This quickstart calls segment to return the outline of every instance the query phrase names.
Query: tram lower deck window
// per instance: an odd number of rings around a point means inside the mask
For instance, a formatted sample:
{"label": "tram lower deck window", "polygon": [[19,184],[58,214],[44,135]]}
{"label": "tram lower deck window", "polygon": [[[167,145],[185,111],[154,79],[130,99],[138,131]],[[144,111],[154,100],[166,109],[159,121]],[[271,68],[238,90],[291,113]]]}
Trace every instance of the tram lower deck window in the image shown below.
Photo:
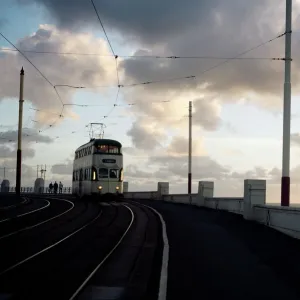
{"label": "tram lower deck window", "polygon": [[118,178],[119,176],[119,170],[117,169],[110,169],[110,172],[109,175],[110,173],[109,177],[112,178]]}
{"label": "tram lower deck window", "polygon": [[99,171],[99,178],[108,178],[108,169],[106,168],[100,168]]}

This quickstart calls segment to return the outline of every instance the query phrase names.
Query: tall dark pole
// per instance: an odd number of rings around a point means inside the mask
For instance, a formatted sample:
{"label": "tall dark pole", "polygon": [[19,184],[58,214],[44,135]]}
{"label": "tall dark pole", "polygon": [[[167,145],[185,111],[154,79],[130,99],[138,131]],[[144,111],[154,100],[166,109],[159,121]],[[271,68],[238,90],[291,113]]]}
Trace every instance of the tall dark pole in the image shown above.
{"label": "tall dark pole", "polygon": [[281,193],[281,206],[289,206],[290,202],[290,134],[291,112],[291,44],[292,22],[292,0],[286,0],[286,23],[285,46],[285,72],[284,93],[283,116],[283,141],[282,164],[282,170]]}
{"label": "tall dark pole", "polygon": [[188,158],[188,194],[191,194],[191,190],[192,184],[191,185],[192,179],[192,170],[191,172],[192,166],[192,101],[189,101],[189,141]]}
{"label": "tall dark pole", "polygon": [[23,98],[24,78],[24,71],[23,66],[20,73],[20,83],[19,104],[19,111],[18,132],[18,144],[17,153],[16,182],[16,194],[20,196],[21,188],[21,174],[22,154],[22,129],[23,109],[23,102],[24,102]]}

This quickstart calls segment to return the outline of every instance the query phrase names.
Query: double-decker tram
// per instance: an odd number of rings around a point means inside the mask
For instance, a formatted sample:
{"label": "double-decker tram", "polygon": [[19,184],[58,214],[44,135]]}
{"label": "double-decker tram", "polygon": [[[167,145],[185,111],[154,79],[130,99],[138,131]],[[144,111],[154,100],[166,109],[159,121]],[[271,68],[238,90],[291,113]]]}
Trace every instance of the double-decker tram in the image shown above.
{"label": "double-decker tram", "polygon": [[90,196],[98,198],[102,196],[115,195],[122,197],[123,195],[123,162],[122,147],[121,143],[115,140],[107,139],[95,139],[93,138],[87,143],[79,147],[75,152],[75,156],[73,166],[72,194],[81,197],[86,196]]}

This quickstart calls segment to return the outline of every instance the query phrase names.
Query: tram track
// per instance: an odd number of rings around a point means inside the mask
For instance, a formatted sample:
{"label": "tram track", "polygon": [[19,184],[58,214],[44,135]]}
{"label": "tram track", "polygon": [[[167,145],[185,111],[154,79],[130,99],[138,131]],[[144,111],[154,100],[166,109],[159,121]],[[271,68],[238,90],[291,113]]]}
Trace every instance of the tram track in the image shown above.
{"label": "tram track", "polygon": [[84,229],[88,226],[95,222],[101,215],[101,211],[100,211],[97,216],[87,223],[81,227],[70,234],[61,239],[45,248],[22,260],[4,270],[0,272],[0,277],[4,275],[6,273],[29,261],[30,260],[45,252],[60,244],[66,240],[70,238],[77,233]]}
{"label": "tram track", "polygon": [[[4,227],[0,225],[0,241],[11,236],[13,236],[22,232],[28,230],[35,228],[53,220],[61,216],[62,216],[70,211],[74,208],[74,203],[70,201],[65,199],[49,198],[45,200],[50,203],[48,199],[58,201],[65,202],[72,205],[65,210],[64,211],[54,215],[49,218],[46,217],[46,220],[44,220],[43,216],[41,216],[37,217],[32,220],[26,220],[24,225],[23,220],[19,222],[17,222],[17,218],[13,218],[14,224],[10,224]],[[28,212],[27,214],[23,214],[23,216],[28,215]]]}
{"label": "tram track", "polygon": [[[31,254],[8,264],[6,268],[0,265],[0,296],[10,300],[61,299],[71,300],[76,299],[94,299],[96,290],[92,291],[93,297],[86,298],[87,294],[91,295],[91,289],[109,282],[102,279],[107,277],[111,284],[123,286],[122,291],[124,299],[157,299],[155,292],[149,292],[149,287],[156,290],[157,284],[153,284],[153,263],[161,253],[157,247],[157,234],[158,230],[157,219],[152,211],[140,205],[131,203],[87,204],[80,202],[73,208],[77,209],[77,213],[72,209],[63,222],[58,225],[50,221],[45,223],[46,229],[42,226],[20,233],[21,236],[34,233],[33,240],[40,236],[44,236],[60,231],[60,238],[51,243],[52,238],[47,236],[47,247],[42,248],[38,251],[31,250]],[[66,231],[64,227],[75,222],[77,226],[76,230],[62,236],[62,232]],[[80,217],[85,216],[85,224],[78,223]],[[18,244],[19,235],[10,238]],[[87,207],[85,213],[78,213],[84,211],[83,206]],[[148,297],[144,298],[145,293],[150,293]],[[98,289],[96,293],[100,298]]]}
{"label": "tram track", "polygon": [[21,214],[18,214],[14,216],[8,218],[2,219],[0,219],[0,223],[11,221],[24,216],[34,213],[49,207],[50,206],[50,202],[48,200],[44,199],[43,199],[46,203],[47,204],[43,206],[29,211]]}
{"label": "tram track", "polygon": [[22,197],[23,199],[24,200],[20,202],[12,205],[8,205],[6,206],[0,207],[0,212],[2,211],[6,211],[17,207],[23,205],[27,203],[29,199],[26,197]]}
{"label": "tram track", "polygon": [[1,253],[0,262],[0,271],[1,275],[5,270],[7,270],[23,261],[28,261],[28,258],[32,259],[36,253],[42,253],[43,250],[56,243],[85,225],[99,213],[94,211],[94,207],[90,205],[86,205],[81,202],[70,211],[58,219],[52,220],[30,230],[23,231],[18,234],[10,236],[10,237],[0,240]]}
{"label": "tram track", "polygon": [[[120,239],[121,234],[124,234],[124,225],[128,229],[129,214],[124,211],[128,209],[120,206],[116,209],[121,212],[117,213],[115,207],[111,206],[104,209],[108,210],[90,226],[87,226],[75,235],[49,250],[39,254],[30,261],[25,262],[21,265],[17,266],[9,272],[0,275],[0,291],[3,293],[13,295],[10,299],[68,299],[74,292],[82,283],[86,278],[99,264],[99,257],[104,257],[116,245],[115,241]],[[27,274],[30,269],[30,279],[25,279]],[[34,290],[31,283],[34,283]],[[52,286],[49,291],[49,284]],[[78,245],[79,241],[81,245]]]}
{"label": "tram track", "polygon": [[86,278],[82,283],[76,290],[74,294],[69,298],[69,300],[73,300],[77,298],[78,296],[83,290],[91,279],[99,269],[107,260],[114,252],[123,240],[126,235],[130,229],[133,223],[135,218],[134,214],[132,210],[129,206],[125,205],[122,205],[125,207],[130,211],[131,215],[131,219],[129,224],[120,238],[117,242],[112,248],[109,252],[100,262],[92,271]]}
{"label": "tram track", "polygon": [[158,220],[155,214],[151,210],[140,205],[130,203],[125,205],[130,208],[135,217],[130,228],[114,250],[105,260],[101,262],[84,282],[85,286],[81,288],[81,292],[77,292],[67,300],[107,299],[154,300],[158,299],[158,290],[161,266],[161,251],[159,234],[160,228]]}
{"label": "tram track", "polygon": [[68,200],[62,199],[58,199],[59,201],[63,201],[67,202],[71,204],[71,207],[64,211],[56,215],[45,220],[32,225],[27,226],[14,231],[8,233],[4,235],[0,236],[0,241],[8,237],[21,233],[21,232],[35,228],[44,224],[55,219],[64,215],[70,211],[74,208],[74,203]]}

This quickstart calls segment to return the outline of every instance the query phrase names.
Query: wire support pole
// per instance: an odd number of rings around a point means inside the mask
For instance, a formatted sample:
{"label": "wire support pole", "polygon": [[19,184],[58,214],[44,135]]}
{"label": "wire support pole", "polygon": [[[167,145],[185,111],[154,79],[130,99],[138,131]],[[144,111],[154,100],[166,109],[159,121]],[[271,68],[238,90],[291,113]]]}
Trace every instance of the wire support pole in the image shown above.
{"label": "wire support pole", "polygon": [[189,101],[189,139],[188,156],[188,194],[191,194],[191,189],[192,183],[191,185],[192,179],[192,101]]}
{"label": "wire support pole", "polygon": [[285,69],[284,86],[283,121],[283,126],[282,165],[281,195],[281,206],[289,206],[290,202],[290,138],[291,116],[291,44],[292,22],[292,0],[286,0],[286,24],[285,47]]}
{"label": "wire support pole", "polygon": [[16,194],[20,196],[21,188],[21,175],[22,155],[22,131],[23,111],[23,105],[24,101],[23,97],[24,85],[24,71],[23,66],[20,73],[20,82],[19,103],[19,110],[18,131],[18,136],[17,155],[16,176]]}

